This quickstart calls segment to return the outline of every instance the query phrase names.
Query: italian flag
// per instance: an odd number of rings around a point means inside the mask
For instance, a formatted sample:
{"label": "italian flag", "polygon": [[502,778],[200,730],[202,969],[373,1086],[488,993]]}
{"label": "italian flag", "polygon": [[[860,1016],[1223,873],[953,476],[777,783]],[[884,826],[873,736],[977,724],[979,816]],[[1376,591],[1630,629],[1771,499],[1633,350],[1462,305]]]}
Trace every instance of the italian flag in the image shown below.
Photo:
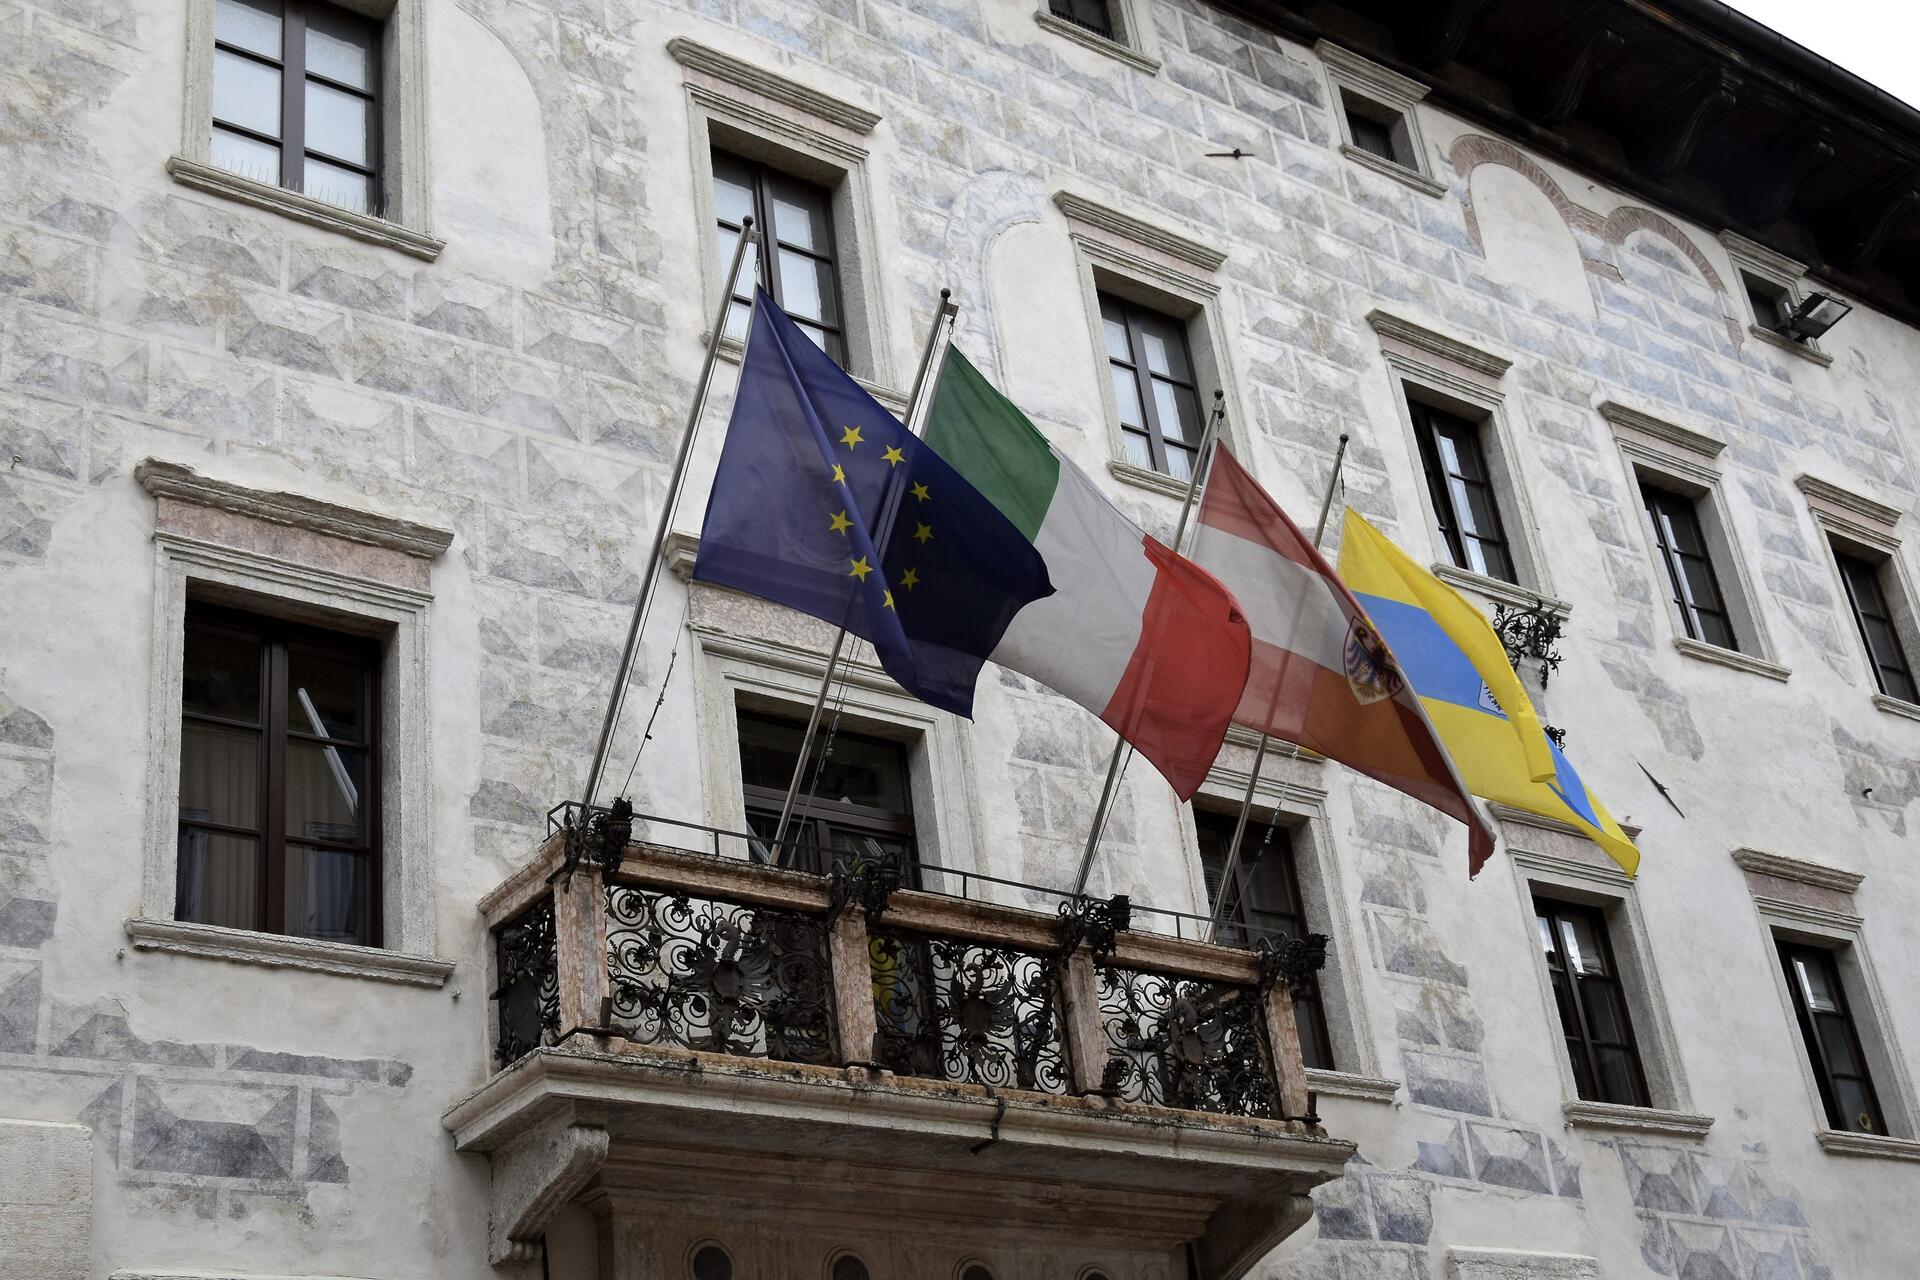
{"label": "italian flag", "polygon": [[1184,801],[1197,792],[1217,755],[1247,681],[1252,639],[1237,601],[1216,578],[1144,532],[1125,516],[956,350],[949,346],[923,436],[932,449],[1009,518],[1044,559],[1055,594],[1028,604],[1017,613],[990,659],[1037,680],[1092,711],[1157,767]]}

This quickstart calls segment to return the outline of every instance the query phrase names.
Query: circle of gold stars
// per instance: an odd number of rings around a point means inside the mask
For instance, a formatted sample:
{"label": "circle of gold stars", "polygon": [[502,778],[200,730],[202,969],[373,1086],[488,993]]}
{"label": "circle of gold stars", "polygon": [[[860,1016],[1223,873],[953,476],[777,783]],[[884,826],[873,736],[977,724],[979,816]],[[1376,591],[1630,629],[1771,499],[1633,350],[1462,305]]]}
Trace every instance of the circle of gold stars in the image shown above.
{"label": "circle of gold stars", "polygon": [[[829,530],[846,537],[853,524],[849,514],[850,507],[843,507],[829,516]],[[863,583],[876,570],[865,555],[849,560],[849,575]],[[844,426],[839,442],[851,451],[865,441],[860,426]],[[921,583],[917,567],[909,566],[901,575],[898,586],[910,593]],[[903,450],[896,446],[890,446],[882,453],[882,460],[891,467],[906,462]],[[913,538],[924,546],[934,535],[931,525],[916,519]],[[909,493],[917,502],[923,504],[929,501],[931,496],[929,488],[923,481],[910,486]],[[837,463],[832,466],[832,482],[837,485],[846,485],[845,467]],[[895,609],[894,591],[885,587],[883,578],[883,608]]]}

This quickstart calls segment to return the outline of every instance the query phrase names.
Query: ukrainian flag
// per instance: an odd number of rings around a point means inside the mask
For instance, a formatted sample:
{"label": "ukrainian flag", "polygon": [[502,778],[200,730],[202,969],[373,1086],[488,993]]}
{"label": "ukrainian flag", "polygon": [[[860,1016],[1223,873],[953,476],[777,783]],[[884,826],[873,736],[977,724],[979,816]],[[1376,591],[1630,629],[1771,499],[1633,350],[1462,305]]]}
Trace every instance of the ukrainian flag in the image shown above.
{"label": "ukrainian flag", "polygon": [[1630,875],[1638,869],[1639,851],[1586,787],[1564,755],[1548,740],[1498,637],[1479,610],[1394,545],[1352,509],[1347,510],[1338,569],[1394,653],[1471,793],[1482,798],[1569,824],[1593,839]]}

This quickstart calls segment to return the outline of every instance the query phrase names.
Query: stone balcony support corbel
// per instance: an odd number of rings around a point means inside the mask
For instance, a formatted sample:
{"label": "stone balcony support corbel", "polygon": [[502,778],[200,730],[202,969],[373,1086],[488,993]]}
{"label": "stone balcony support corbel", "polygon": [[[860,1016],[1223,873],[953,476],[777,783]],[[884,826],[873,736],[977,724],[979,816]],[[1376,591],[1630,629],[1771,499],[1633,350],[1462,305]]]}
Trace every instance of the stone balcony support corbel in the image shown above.
{"label": "stone balcony support corbel", "polygon": [[576,1116],[569,1115],[520,1136],[501,1149],[492,1152],[489,1258],[493,1266],[536,1258],[538,1244],[552,1220],[585,1189],[600,1170],[609,1149],[609,1134],[605,1126],[580,1122]]}

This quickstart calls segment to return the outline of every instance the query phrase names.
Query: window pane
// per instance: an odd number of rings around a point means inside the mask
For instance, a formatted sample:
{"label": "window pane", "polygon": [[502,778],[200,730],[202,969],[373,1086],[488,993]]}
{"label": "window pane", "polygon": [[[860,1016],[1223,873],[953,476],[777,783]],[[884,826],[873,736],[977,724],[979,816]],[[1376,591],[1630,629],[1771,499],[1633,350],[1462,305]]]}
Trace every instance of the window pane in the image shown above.
{"label": "window pane", "polygon": [[839,318],[834,304],[833,268],[830,263],[818,261],[782,247],[778,252],[779,278],[783,308],[793,316],[815,320],[829,326],[837,325]]}
{"label": "window pane", "polygon": [[374,34],[369,23],[324,5],[313,5],[306,9],[307,71],[368,92],[372,90],[372,53]]}
{"label": "window pane", "polygon": [[[761,283],[759,273],[759,246],[756,242],[748,247],[742,261],[740,272],[735,282],[736,296],[750,299],[757,284]],[[723,283],[726,271],[730,268],[739,238],[739,232],[722,227],[717,227],[717,262]]]}
{"label": "window pane", "polygon": [[1133,371],[1110,364],[1111,375],[1120,422],[1123,426],[1144,430],[1145,421],[1139,397],[1137,382]]}
{"label": "window pane", "polygon": [[1544,954],[1551,965],[1557,963],[1554,944],[1553,933],[1550,921],[1543,915],[1536,915],[1536,922],[1537,930]]}
{"label": "window pane", "polygon": [[715,152],[712,158],[715,187],[716,217],[737,226],[754,213],[752,170],[747,166],[734,158]]}
{"label": "window pane", "polygon": [[822,255],[830,254],[832,247],[829,216],[829,198],[824,190],[794,181],[775,174],[769,174],[768,185],[773,231],[779,242]]}
{"label": "window pane", "polygon": [[259,705],[260,646],[256,639],[194,628],[188,629],[183,664],[183,706],[186,711],[253,723],[258,723]]}
{"label": "window pane", "polygon": [[1629,1039],[1625,1011],[1622,1007],[1620,990],[1610,982],[1594,980],[1584,980],[1581,985],[1590,1036],[1597,1043],[1625,1044]]}
{"label": "window pane", "polygon": [[796,319],[796,327],[817,346],[823,350],[838,363],[841,359],[841,347],[837,336],[817,326]]}
{"label": "window pane", "polygon": [[1696,510],[1689,500],[1673,495],[1663,495],[1659,504],[1670,525],[1670,545],[1681,554],[1704,559],[1708,553]]}
{"label": "window pane", "polygon": [[1568,1047],[1570,1062],[1576,1081],[1576,1091],[1579,1097],[1590,1100],[1601,1100],[1601,1095],[1595,1081],[1592,1068],[1584,1043],[1577,1039],[1569,1037],[1566,1042]]}
{"label": "window pane", "polygon": [[258,828],[261,757],[261,736],[259,731],[188,722],[183,725],[179,798],[181,818],[246,828]]}
{"label": "window pane", "polygon": [[1854,1051],[1847,1021],[1837,1014],[1816,1016],[1815,1022],[1829,1070],[1837,1075],[1861,1075],[1865,1072]]}
{"label": "window pane", "polygon": [[1126,459],[1129,463],[1142,468],[1151,469],[1153,465],[1149,443],[1144,434],[1134,431],[1123,431],[1123,442]]}
{"label": "window pane", "polygon": [[278,145],[260,142],[215,126],[212,131],[211,161],[216,167],[268,184],[279,185],[281,181],[280,149]]}
{"label": "window pane", "polygon": [[1485,540],[1499,540],[1499,526],[1492,490],[1483,484],[1466,484],[1457,482],[1462,500],[1459,504],[1463,533]]}
{"label": "window pane", "polygon": [[1599,1047],[1594,1050],[1598,1063],[1603,1100],[1626,1105],[1644,1105],[1647,1100],[1640,1086],[1631,1053],[1624,1049]]}
{"label": "window pane", "polygon": [[1103,299],[1102,329],[1109,358],[1131,363],[1132,359],[1124,321],[1108,310],[1112,305]]}
{"label": "window pane", "polygon": [[1605,976],[1606,971],[1600,942],[1592,920],[1584,915],[1576,916],[1562,916],[1560,920],[1561,934],[1569,964],[1573,971],[1584,976]]}
{"label": "window pane", "polygon": [[237,54],[216,49],[214,59],[213,115],[216,119],[271,137],[278,137],[280,132],[281,72]]}
{"label": "window pane", "polygon": [[1840,1115],[1841,1126],[1847,1130],[1857,1132],[1881,1132],[1875,1106],[1862,1082],[1854,1079],[1835,1079],[1833,1083],[1835,1099]]}
{"label": "window pane", "polygon": [[291,732],[364,742],[366,733],[364,697],[366,670],[362,664],[344,658],[290,648],[288,652],[288,691],[287,724]]}
{"label": "window pane", "polygon": [[291,935],[354,943],[367,939],[368,871],[370,860],[366,855],[289,845],[286,851],[285,904],[285,931]]}
{"label": "window pane", "polygon": [[1184,482],[1191,478],[1195,452],[1182,446],[1169,444],[1166,448],[1166,474],[1171,478]]}
{"label": "window pane", "polygon": [[726,336],[743,342],[748,335],[751,310],[747,303],[735,300],[728,312],[725,331]]}
{"label": "window pane", "polygon": [[368,128],[370,104],[367,100],[310,80],[305,85],[306,121],[306,147],[348,164],[368,165]]}
{"label": "window pane", "polygon": [[1837,997],[1833,989],[1827,966],[1819,961],[1796,955],[1793,960],[1795,972],[1801,986],[1803,995],[1808,1008],[1815,1013],[1837,1013],[1839,1009]]}
{"label": "window pane", "polygon": [[1446,471],[1468,481],[1485,482],[1487,476],[1477,437],[1477,431],[1472,427],[1446,420],[1436,413],[1433,417],[1435,443]]}
{"label": "window pane", "polygon": [[[819,781],[813,802],[848,803],[904,814],[908,811],[906,771],[903,748],[899,744],[842,733],[834,735],[832,758],[820,766],[817,748],[824,735],[816,741],[803,791],[812,784],[815,766],[819,766]],[[800,725],[743,714],[738,723],[743,782],[747,785],[784,791],[789,785],[803,729]]]}
{"label": "window pane", "polygon": [[179,920],[243,929],[259,928],[259,848],[256,839],[190,829],[180,831],[175,915]]}
{"label": "window pane", "polygon": [[1465,544],[1469,566],[1479,573],[1510,582],[1517,581],[1511,557],[1503,545],[1496,541],[1469,537]]}
{"label": "window pane", "polygon": [[1391,127],[1385,123],[1348,111],[1349,130],[1355,147],[1388,160],[1396,160],[1393,144]]}
{"label": "window pane", "polygon": [[1136,313],[1136,321],[1141,337],[1145,360],[1151,372],[1182,382],[1193,382],[1186,354],[1183,326],[1170,318],[1144,313]]}
{"label": "window pane", "polygon": [[1723,614],[1715,613],[1695,613],[1694,618],[1700,634],[1698,638],[1710,644],[1726,649],[1738,651],[1738,644],[1729,622]]}
{"label": "window pane", "polygon": [[1152,383],[1162,435],[1169,439],[1196,445],[1201,435],[1200,412],[1197,399],[1191,390],[1155,378]]}
{"label": "window pane", "polygon": [[291,837],[355,844],[364,843],[363,802],[366,791],[366,751],[353,748],[340,748],[290,740],[286,748],[286,834]]}
{"label": "window pane", "polygon": [[363,214],[374,213],[373,184],[364,175],[309,157],[305,162],[304,193],[316,199]]}
{"label": "window pane", "polygon": [[217,0],[215,38],[221,42],[257,53],[278,61],[282,59],[282,35],[281,6],[274,0]]}

